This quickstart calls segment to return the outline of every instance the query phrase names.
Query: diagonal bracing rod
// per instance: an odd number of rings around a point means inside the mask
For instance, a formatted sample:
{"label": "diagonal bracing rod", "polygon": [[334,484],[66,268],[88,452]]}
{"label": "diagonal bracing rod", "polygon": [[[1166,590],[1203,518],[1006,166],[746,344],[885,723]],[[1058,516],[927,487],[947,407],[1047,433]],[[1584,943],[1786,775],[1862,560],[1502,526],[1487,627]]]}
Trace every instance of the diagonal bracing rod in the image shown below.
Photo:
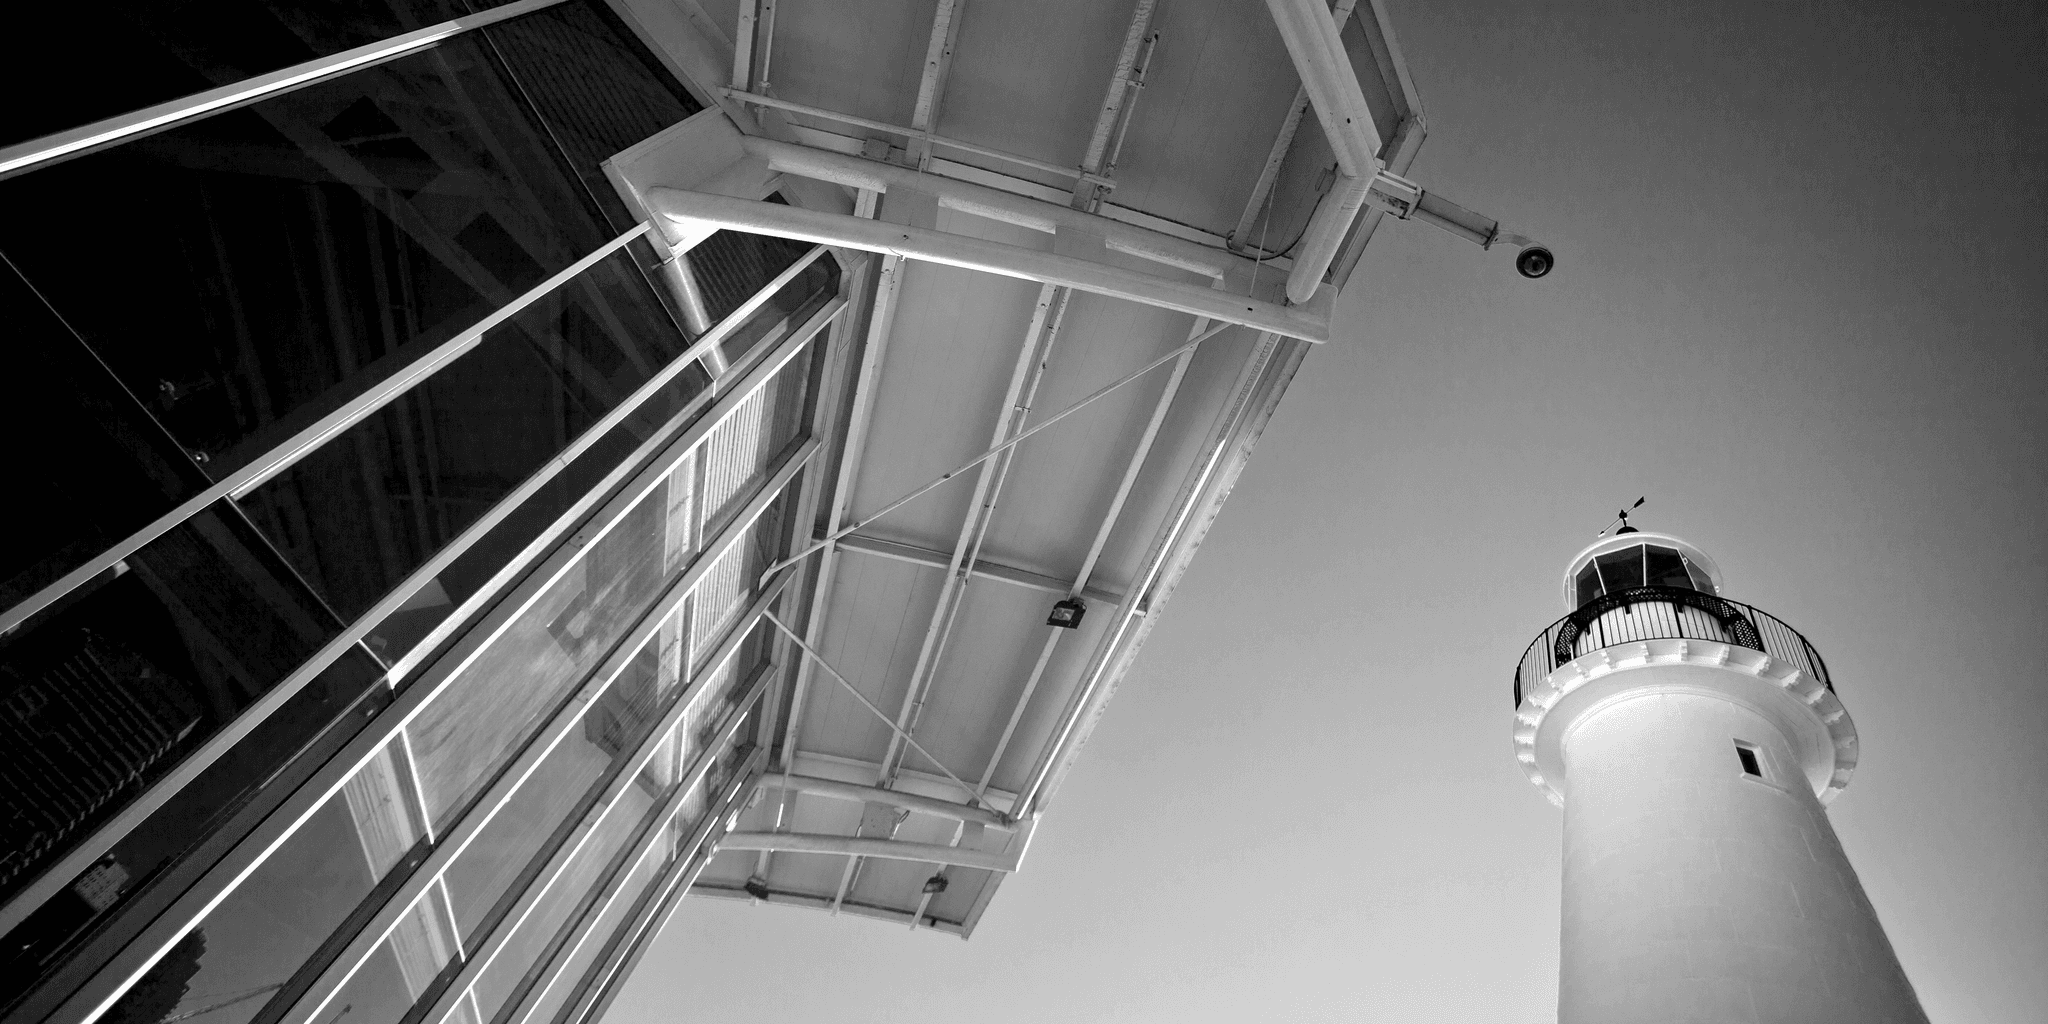
{"label": "diagonal bracing rod", "polygon": [[1009,449],[1113,391],[1173,360],[1235,324],[1221,323],[1208,329],[1189,341],[1165,353],[1137,370],[1094,392],[1067,408],[886,505],[881,509],[810,544],[788,557],[773,564],[763,574],[763,579],[864,527],[960,474]]}
{"label": "diagonal bracing rod", "polygon": [[896,725],[894,721],[865,697],[854,685],[841,674],[818,652],[797,633],[772,613],[764,610],[761,616],[782,632],[829,675],[841,684],[864,706],[956,785],[976,804],[994,813],[1001,814],[971,786],[962,780]]}

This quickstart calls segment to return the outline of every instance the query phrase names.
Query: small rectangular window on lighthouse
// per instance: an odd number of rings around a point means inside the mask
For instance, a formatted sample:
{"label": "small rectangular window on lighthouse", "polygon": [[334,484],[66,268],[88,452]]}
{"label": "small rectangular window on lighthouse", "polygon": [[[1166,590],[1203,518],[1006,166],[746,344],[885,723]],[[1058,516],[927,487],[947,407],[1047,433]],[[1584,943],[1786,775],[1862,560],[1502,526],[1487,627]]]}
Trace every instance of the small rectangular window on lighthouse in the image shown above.
{"label": "small rectangular window on lighthouse", "polygon": [[1756,750],[1753,746],[1737,741],[1735,745],[1739,760],[1743,770],[1748,775],[1761,778],[1763,775],[1759,758]]}

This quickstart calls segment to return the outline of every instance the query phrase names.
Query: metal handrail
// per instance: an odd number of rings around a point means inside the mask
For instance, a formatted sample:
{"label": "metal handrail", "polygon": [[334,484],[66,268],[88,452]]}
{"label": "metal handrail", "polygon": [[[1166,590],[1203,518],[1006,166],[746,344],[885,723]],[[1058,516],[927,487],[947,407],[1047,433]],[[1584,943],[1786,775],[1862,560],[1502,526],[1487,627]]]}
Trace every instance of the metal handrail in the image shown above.
{"label": "metal handrail", "polygon": [[1579,656],[1601,649],[1652,639],[1687,639],[1720,642],[1759,651],[1791,663],[1833,692],[1833,682],[1818,651],[1798,632],[1779,619],[1746,604],[1688,588],[1664,586],[1642,586],[1601,595],[1556,621],[1534,640],[1519,661],[1513,680],[1514,703],[1519,708],[1525,693],[1559,667]]}

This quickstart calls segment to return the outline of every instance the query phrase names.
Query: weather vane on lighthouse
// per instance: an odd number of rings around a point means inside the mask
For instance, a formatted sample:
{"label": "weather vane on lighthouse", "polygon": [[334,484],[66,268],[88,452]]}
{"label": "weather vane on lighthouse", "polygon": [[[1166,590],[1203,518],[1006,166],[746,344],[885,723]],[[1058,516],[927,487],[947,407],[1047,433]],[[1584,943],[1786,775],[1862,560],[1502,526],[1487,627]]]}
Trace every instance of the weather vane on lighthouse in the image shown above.
{"label": "weather vane on lighthouse", "polygon": [[1605,537],[1611,529],[1617,535],[1639,532],[1629,524],[1629,516],[1633,510],[1642,506],[1646,500],[1646,496],[1641,496],[1633,504],[1617,512],[1617,519],[1599,532],[1595,537]]}

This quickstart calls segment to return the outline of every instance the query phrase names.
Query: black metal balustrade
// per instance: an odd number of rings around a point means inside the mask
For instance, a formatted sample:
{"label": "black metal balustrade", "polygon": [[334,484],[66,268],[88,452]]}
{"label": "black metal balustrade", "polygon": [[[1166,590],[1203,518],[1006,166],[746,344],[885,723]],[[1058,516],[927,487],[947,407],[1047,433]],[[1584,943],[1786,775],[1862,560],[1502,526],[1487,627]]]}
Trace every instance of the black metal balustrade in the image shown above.
{"label": "black metal balustrade", "polygon": [[1525,693],[1564,663],[1597,650],[1651,639],[1689,639],[1721,642],[1760,651],[1793,664],[1833,692],[1834,686],[1821,656],[1803,636],[1782,621],[1749,605],[1692,589],[1662,586],[1643,586],[1599,596],[1551,625],[1530,645],[1517,666],[1513,682],[1514,703],[1519,708]]}

